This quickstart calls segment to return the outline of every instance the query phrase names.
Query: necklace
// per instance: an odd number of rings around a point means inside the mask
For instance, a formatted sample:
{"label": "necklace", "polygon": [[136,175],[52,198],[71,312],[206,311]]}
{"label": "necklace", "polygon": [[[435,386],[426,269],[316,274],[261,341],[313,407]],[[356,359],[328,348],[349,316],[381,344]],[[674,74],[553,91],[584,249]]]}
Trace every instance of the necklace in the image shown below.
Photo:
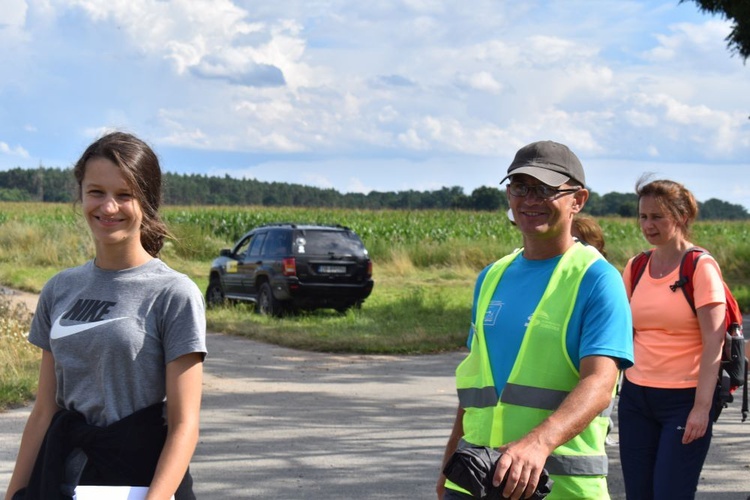
{"label": "necklace", "polygon": [[672,266],[669,266],[665,271],[664,268],[663,268],[655,273],[655,275],[659,278],[661,278],[669,274],[672,270]]}
{"label": "necklace", "polygon": [[651,259],[651,266],[652,276],[659,278],[666,276],[679,267],[684,251],[680,251],[679,255],[672,255],[667,257],[665,261],[660,261],[657,259]]}
{"label": "necklace", "polygon": [[673,263],[667,261],[666,263],[658,262],[655,260],[651,262],[651,275],[657,278],[661,278],[669,274],[674,267]]}

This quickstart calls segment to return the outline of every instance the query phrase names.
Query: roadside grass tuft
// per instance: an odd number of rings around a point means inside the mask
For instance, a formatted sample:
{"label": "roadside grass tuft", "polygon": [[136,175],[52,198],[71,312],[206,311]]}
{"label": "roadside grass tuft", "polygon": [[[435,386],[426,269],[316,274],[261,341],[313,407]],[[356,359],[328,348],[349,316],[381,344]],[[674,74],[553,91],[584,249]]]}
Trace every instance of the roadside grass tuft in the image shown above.
{"label": "roadside grass tuft", "polygon": [[41,351],[27,341],[27,337],[32,315],[22,303],[12,303],[9,297],[5,295],[0,295],[0,410],[11,408],[20,405],[33,398],[36,389]]}

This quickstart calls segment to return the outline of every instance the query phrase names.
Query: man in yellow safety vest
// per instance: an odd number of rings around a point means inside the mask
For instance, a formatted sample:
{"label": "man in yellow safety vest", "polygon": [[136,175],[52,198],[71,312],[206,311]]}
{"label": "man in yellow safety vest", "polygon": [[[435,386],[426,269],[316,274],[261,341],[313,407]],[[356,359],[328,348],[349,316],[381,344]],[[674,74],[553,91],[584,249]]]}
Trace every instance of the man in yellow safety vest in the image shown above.
{"label": "man in yellow safety vest", "polygon": [[[544,140],[520,148],[501,183],[509,181],[506,191],[513,219],[523,237],[523,247],[485,268],[479,275],[475,289],[472,323],[469,339],[470,353],[456,370],[459,406],[442,464],[460,447],[479,446],[498,448],[502,453],[494,471],[493,482],[496,486],[504,482],[503,496],[515,499],[532,497],[544,468],[555,483],[547,499],[607,499],[605,438],[618,371],[632,365],[632,321],[628,302],[620,273],[592,247],[576,241],[570,234],[574,216],[582,210],[589,196],[582,163],[566,145]],[[437,486],[438,499],[446,500],[472,498],[468,491],[440,475]]]}

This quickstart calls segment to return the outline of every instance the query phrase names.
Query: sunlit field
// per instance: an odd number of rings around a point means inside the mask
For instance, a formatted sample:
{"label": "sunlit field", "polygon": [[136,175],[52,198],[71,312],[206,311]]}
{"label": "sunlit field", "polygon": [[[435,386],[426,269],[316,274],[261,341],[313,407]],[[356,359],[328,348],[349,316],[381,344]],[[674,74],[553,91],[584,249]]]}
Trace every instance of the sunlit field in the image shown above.
{"label": "sunlit field", "polygon": [[[300,349],[346,353],[431,353],[460,349],[465,344],[470,318],[473,287],[476,274],[485,266],[521,245],[520,235],[503,213],[456,211],[361,211],[326,209],[245,207],[167,207],[162,212],[175,238],[166,243],[162,257],[171,267],[187,274],[205,292],[210,262],[222,248],[230,247],[244,233],[257,225],[282,222],[338,224],[350,227],[361,236],[373,260],[375,288],[361,309],[340,314],[328,309],[279,319],[256,315],[251,305],[229,305],[207,311],[208,329]],[[71,205],[31,203],[0,203],[0,284],[36,293],[53,274],[67,267],[78,265],[93,257],[93,246],[85,223]],[[12,405],[29,398],[34,389],[39,352],[25,341],[28,317],[0,303],[0,357],[0,405]],[[693,242],[709,248],[720,263],[726,279],[737,296],[744,311],[750,311],[750,222],[713,222],[695,224]],[[647,247],[635,220],[606,218],[598,220],[605,233],[608,258],[620,271],[631,256]]]}

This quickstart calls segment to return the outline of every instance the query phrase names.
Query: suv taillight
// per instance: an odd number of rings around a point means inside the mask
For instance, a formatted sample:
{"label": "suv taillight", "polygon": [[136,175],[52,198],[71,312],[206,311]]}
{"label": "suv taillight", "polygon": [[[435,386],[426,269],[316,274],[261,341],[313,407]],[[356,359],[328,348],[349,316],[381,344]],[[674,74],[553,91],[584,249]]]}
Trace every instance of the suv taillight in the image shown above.
{"label": "suv taillight", "polygon": [[367,277],[370,278],[372,277],[372,273],[373,269],[372,262],[371,260],[368,260],[367,267]]}
{"label": "suv taillight", "polygon": [[296,263],[295,258],[284,258],[282,260],[283,276],[296,276]]}

